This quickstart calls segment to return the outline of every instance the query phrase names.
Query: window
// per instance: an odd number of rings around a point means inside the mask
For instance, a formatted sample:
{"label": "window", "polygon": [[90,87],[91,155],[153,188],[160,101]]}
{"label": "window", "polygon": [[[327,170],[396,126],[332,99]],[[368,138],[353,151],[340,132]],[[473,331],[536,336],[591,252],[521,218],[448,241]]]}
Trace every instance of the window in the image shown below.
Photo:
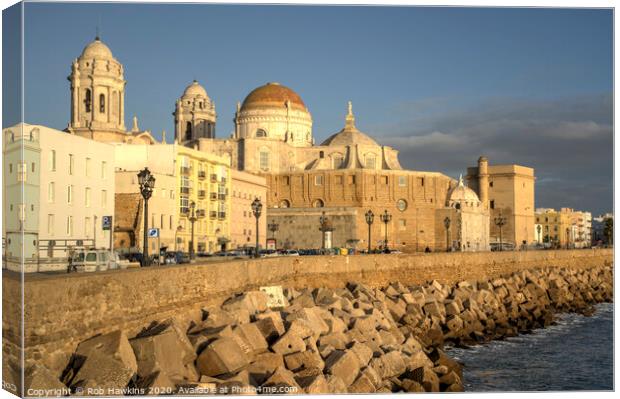
{"label": "window", "polygon": [[335,184],[341,185],[342,183],[343,185],[343,176],[335,176]]}
{"label": "window", "polygon": [[105,96],[104,94],[100,94],[99,99],[99,112],[101,113],[105,113]]}
{"label": "window", "polygon": [[290,202],[287,200],[284,200],[280,201],[280,205],[279,203],[280,208],[289,208],[290,206]]}
{"label": "window", "polygon": [[55,150],[51,150],[49,155],[48,162],[48,167],[49,171],[55,171],[56,169],[56,154]]}
{"label": "window", "polygon": [[490,203],[490,207],[491,209],[495,209],[495,207],[494,200],[491,200]]}
{"label": "window", "polygon": [[399,176],[398,180],[399,184],[399,186],[403,187],[406,186],[406,176]]}
{"label": "window", "polygon": [[366,154],[365,157],[365,167],[369,169],[375,169],[376,167],[376,156],[373,154]]}
{"label": "window", "polygon": [[34,174],[35,170],[35,163],[33,163],[35,162],[31,163],[31,172],[33,172]]}
{"label": "window", "polygon": [[256,132],[256,137],[267,137],[267,133],[266,131],[262,129],[258,129]]}
{"label": "window", "polygon": [[101,177],[102,179],[106,179],[107,177],[107,163],[106,161],[102,161],[101,166]]}
{"label": "window", "polygon": [[319,186],[322,185],[323,185],[323,176],[321,175],[316,175],[315,178],[315,185]]}
{"label": "window", "polygon": [[398,224],[399,226],[399,230],[406,230],[406,220],[404,219],[400,219]]}
{"label": "window", "polygon": [[84,222],[84,234],[86,237],[90,237],[89,231],[90,231],[91,224],[90,219],[91,221],[90,217],[85,217]]}
{"label": "window", "polygon": [[169,217],[169,229],[171,229],[172,231],[173,227],[173,217],[171,214]]}
{"label": "window", "polygon": [[323,159],[324,157],[324,151],[319,151],[319,158]]}
{"label": "window", "polygon": [[489,183],[489,187],[493,187],[493,181],[490,181]]}
{"label": "window", "polygon": [[53,182],[49,182],[48,185],[48,201],[49,203],[53,203],[55,200],[55,183]]}
{"label": "window", "polygon": [[162,194],[162,198],[166,198],[166,189],[162,188],[161,190]]}
{"label": "window", "polygon": [[259,166],[261,170],[265,171],[269,170],[269,152],[264,150],[262,150],[261,152],[260,150],[259,161]]}
{"label": "window", "polygon": [[422,177],[423,178],[418,178],[419,184],[419,185],[423,187],[424,185],[424,178]]}
{"label": "window", "polygon": [[13,170],[12,164],[9,164],[9,173],[12,174]]}
{"label": "window", "polygon": [[85,173],[88,178],[91,174],[91,159],[87,157],[85,163]]}
{"label": "window", "polygon": [[349,176],[348,177],[348,184],[355,184],[356,180],[355,181],[355,176],[353,175]]}
{"label": "window", "polygon": [[21,182],[25,182],[26,181],[27,167],[25,163],[18,163],[17,166],[18,166],[17,173],[17,180]]}
{"label": "window", "polygon": [[73,234],[73,216],[67,216],[66,225],[66,233],[69,237],[70,236]]}
{"label": "window", "polygon": [[73,154],[69,154],[69,174],[72,175],[73,175],[74,171],[74,156]]}
{"label": "window", "polygon": [[85,205],[86,207],[90,207],[91,203],[91,189],[87,187],[86,189],[85,187]]}
{"label": "window", "polygon": [[107,190],[102,190],[101,195],[101,205],[103,208],[107,207]]}
{"label": "window", "polygon": [[388,183],[388,176],[381,176],[381,180],[382,184],[383,184],[387,185]]}
{"label": "window", "polygon": [[91,108],[92,96],[91,91],[90,89],[86,89],[85,94],[85,101],[84,99],[85,107],[85,111],[87,112],[91,112]]}
{"label": "window", "polygon": [[48,214],[47,219],[47,231],[48,235],[53,235],[54,229],[54,215],[52,214]]}
{"label": "window", "polygon": [[405,211],[407,208],[407,204],[406,200],[403,199],[399,199],[397,202],[397,207],[400,212]]}
{"label": "window", "polygon": [[320,199],[316,199],[318,200],[313,201],[313,207],[317,208],[321,208],[324,207],[324,202]]}
{"label": "window", "polygon": [[72,204],[73,200],[73,186],[71,185],[69,185],[67,189],[67,202],[68,204]]}
{"label": "window", "polygon": [[283,179],[284,185],[289,185],[290,183],[290,178],[287,176],[286,175]]}
{"label": "window", "polygon": [[333,156],[333,167],[334,169],[338,169],[343,167],[343,156],[339,154],[337,154]]}

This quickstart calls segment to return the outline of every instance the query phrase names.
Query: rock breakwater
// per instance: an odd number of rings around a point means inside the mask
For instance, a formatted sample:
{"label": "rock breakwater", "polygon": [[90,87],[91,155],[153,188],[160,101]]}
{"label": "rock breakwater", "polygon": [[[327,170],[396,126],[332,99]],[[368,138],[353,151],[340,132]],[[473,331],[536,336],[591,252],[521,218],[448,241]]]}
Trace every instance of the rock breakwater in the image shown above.
{"label": "rock breakwater", "polygon": [[121,330],[91,338],[79,344],[60,378],[38,364],[27,370],[26,391],[50,393],[53,389],[87,395],[146,394],[281,393],[367,393],[463,391],[462,366],[443,352],[444,344],[468,345],[518,334],[550,325],[556,312],[590,312],[594,303],[612,301],[613,285],[612,266],[602,266],[588,269],[554,268],[532,269],[484,281],[463,281],[453,285],[443,285],[434,280],[422,285],[408,286],[395,282],[381,289],[374,289],[352,281],[342,288],[284,289],[284,304],[278,308],[269,308],[270,297],[262,291],[251,291],[229,298],[220,306],[205,307],[199,320],[189,320],[181,315],[177,318],[154,322],[132,338]]}

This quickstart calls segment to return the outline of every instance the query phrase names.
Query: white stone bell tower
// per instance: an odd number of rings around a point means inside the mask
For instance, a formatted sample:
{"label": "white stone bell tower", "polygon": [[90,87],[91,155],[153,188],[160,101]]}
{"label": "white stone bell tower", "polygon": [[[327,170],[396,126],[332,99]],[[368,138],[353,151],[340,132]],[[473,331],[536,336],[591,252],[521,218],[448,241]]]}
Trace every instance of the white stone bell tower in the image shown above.
{"label": "white stone bell tower", "polygon": [[182,96],[177,100],[174,113],[175,119],[175,142],[185,145],[190,144],[194,141],[201,138],[215,138],[216,115],[214,102],[209,98],[205,89],[195,79],[185,90]]}
{"label": "white stone bell tower", "polygon": [[73,62],[71,74],[68,78],[70,82],[71,98],[71,119],[67,128],[68,132],[99,141],[110,142],[122,142],[127,135],[124,120],[124,93],[126,81],[123,76],[123,66],[113,56],[109,48],[98,37],[87,45],[80,56]]}

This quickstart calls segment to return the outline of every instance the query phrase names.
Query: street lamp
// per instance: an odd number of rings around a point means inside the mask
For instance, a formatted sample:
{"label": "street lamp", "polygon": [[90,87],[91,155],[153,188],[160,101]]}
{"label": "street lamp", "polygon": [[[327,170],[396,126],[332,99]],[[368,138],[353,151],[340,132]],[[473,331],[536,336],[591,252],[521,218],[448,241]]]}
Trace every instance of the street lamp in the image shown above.
{"label": "street lamp", "polygon": [[259,257],[259,220],[262,210],[262,206],[263,206],[261,202],[258,198],[254,198],[256,199],[252,202],[251,207],[253,214],[256,219],[256,242],[255,253],[254,257],[257,258]]}
{"label": "street lamp", "polygon": [[494,219],[495,224],[499,227],[500,239],[500,246],[499,250],[503,252],[503,243],[502,230],[502,226],[506,224],[506,218],[502,216],[501,212],[500,210],[499,216],[495,218]]}
{"label": "street lamp", "polygon": [[450,243],[449,230],[451,222],[450,218],[447,215],[444,220],[444,226],[446,230],[446,251],[449,252],[450,248]]}
{"label": "street lamp", "polygon": [[268,225],[269,232],[270,230],[272,234],[272,238],[274,241],[275,243],[275,232],[278,231],[279,227],[279,224],[275,223],[275,220],[271,220],[273,221]]}
{"label": "street lamp", "polygon": [[374,213],[370,210],[368,210],[365,215],[365,219],[367,224],[368,224],[368,252],[370,255],[371,249],[371,225],[373,224],[374,220]]}
{"label": "street lamp", "polygon": [[539,244],[542,243],[542,236],[541,234],[542,226],[540,225],[537,226],[538,236],[538,240]]}
{"label": "street lamp", "polygon": [[138,173],[138,180],[140,188],[140,192],[144,200],[144,212],[143,217],[144,221],[143,244],[143,257],[142,262],[143,266],[148,266],[150,263],[148,257],[148,201],[152,194],[155,184],[155,178],[148,169],[146,166],[145,168]]}
{"label": "street lamp", "polygon": [[322,233],[322,249],[325,250],[326,248],[326,234],[327,232],[331,232],[335,229],[334,228],[328,218],[325,214],[325,212],[322,212],[322,214],[319,220],[320,221],[320,225],[319,229]]}
{"label": "street lamp", "polygon": [[381,217],[381,221],[385,224],[385,246],[384,251],[385,253],[389,253],[388,242],[388,224],[391,220],[392,219],[392,215],[387,212],[389,211],[385,210],[384,209],[384,213],[379,217]]}
{"label": "street lamp", "polygon": [[178,232],[182,230],[184,228],[180,225],[178,226],[177,227],[175,233],[175,253],[178,249]]}
{"label": "street lamp", "polygon": [[569,249],[570,237],[570,229],[568,228],[566,228],[566,249]]}
{"label": "street lamp", "polygon": [[195,213],[195,209],[196,205],[194,201],[190,202],[190,209],[191,211],[190,215],[189,220],[191,224],[191,239],[190,243],[189,248],[190,261],[195,259],[194,244],[194,223],[195,223],[197,219]]}

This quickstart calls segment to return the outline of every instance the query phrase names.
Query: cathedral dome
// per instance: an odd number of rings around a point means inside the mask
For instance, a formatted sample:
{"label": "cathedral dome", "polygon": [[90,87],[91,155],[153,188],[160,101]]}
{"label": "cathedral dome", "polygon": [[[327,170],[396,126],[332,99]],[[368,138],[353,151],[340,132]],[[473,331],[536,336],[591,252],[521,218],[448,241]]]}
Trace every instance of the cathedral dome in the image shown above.
{"label": "cathedral dome", "polygon": [[201,96],[206,98],[207,96],[208,98],[207,93],[203,86],[199,84],[195,79],[185,90],[182,97],[196,97]]}
{"label": "cathedral dome", "polygon": [[451,191],[449,199],[451,204],[456,203],[480,203],[479,198],[477,194],[473,190],[468,187],[464,185],[462,176],[460,176],[458,184],[455,188]]}
{"label": "cathedral dome", "polygon": [[346,119],[345,127],[339,132],[334,134],[325,140],[321,145],[324,146],[345,146],[358,144],[363,145],[376,146],[380,146],[375,140],[368,135],[358,130],[355,126],[351,103],[349,101],[349,110]]}
{"label": "cathedral dome", "polygon": [[308,111],[301,97],[294,90],[275,82],[270,82],[253,90],[244,100],[241,106],[241,110],[245,110],[254,108],[275,107],[280,108],[286,106],[286,102],[290,101],[291,107]]}
{"label": "cathedral dome", "polygon": [[88,44],[84,49],[81,55],[81,58],[85,58],[112,59],[114,58],[111,51],[107,45],[100,41],[98,36],[94,41]]}

